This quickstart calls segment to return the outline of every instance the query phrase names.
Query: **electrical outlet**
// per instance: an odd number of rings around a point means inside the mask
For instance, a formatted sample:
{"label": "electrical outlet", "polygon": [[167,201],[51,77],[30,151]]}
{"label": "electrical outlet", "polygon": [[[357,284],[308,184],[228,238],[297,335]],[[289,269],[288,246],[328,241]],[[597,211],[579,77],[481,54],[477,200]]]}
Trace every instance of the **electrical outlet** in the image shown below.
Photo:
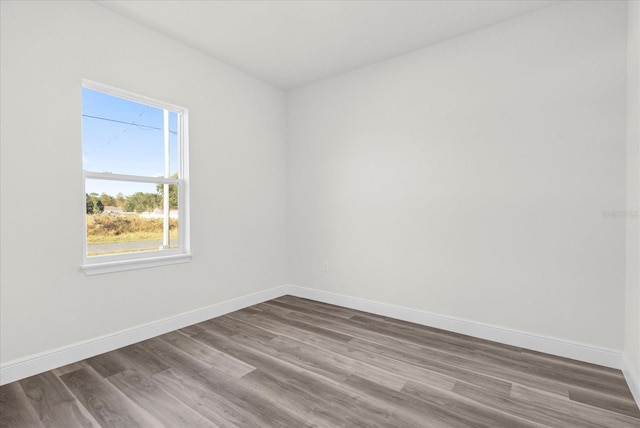
{"label": "electrical outlet", "polygon": [[324,273],[328,273],[329,271],[329,265],[328,261],[324,261],[322,265],[322,270]]}

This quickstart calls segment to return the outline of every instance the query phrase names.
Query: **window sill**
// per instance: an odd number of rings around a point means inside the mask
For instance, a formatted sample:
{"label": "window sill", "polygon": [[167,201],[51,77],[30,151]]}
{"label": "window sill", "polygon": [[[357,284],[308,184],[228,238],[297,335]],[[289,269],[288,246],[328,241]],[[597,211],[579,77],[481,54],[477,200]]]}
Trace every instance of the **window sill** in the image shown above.
{"label": "window sill", "polygon": [[116,272],[133,270],[188,262],[192,259],[190,254],[179,254],[177,255],[173,255],[131,260],[122,260],[106,262],[102,262],[93,264],[85,264],[81,266],[81,270],[87,275],[95,275]]}

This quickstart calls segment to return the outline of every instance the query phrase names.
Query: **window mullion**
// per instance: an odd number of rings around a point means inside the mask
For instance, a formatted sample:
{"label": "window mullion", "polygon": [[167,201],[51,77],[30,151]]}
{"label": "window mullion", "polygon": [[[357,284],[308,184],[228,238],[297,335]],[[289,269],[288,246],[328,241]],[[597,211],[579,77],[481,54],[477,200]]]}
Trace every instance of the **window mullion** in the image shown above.
{"label": "window mullion", "polygon": [[89,171],[85,170],[84,175],[85,179],[96,179],[120,181],[141,182],[159,184],[179,184],[180,179],[160,177],[143,176],[123,174],[105,172]]}

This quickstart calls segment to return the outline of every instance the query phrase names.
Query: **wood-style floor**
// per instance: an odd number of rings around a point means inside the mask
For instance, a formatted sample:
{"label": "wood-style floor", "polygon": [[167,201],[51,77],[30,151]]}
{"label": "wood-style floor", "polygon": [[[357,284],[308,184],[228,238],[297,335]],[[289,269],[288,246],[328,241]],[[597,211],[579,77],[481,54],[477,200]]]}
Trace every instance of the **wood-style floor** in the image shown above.
{"label": "wood-style floor", "polygon": [[313,301],[286,296],[77,363],[0,387],[0,427],[9,427],[243,427],[494,427],[640,427],[640,414],[620,371],[542,354]]}

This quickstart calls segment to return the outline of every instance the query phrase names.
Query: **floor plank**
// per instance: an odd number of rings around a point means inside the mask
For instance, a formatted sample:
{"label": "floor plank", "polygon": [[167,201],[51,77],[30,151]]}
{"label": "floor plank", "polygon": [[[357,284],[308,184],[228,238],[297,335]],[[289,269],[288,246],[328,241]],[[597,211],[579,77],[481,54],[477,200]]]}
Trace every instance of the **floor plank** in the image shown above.
{"label": "floor plank", "polygon": [[635,403],[630,397],[626,398],[615,395],[608,394],[604,392],[586,389],[584,388],[572,388],[569,392],[569,396],[572,401],[575,401],[595,407],[634,417],[635,418],[640,418],[640,412]]}
{"label": "floor plank", "polygon": [[97,422],[87,411],[84,407],[80,405],[61,380],[52,372],[46,372],[23,380],[19,382],[25,393],[29,399],[32,406],[38,415],[40,420],[45,427],[58,427],[63,428],[71,426],[92,427],[99,426]]}
{"label": "floor plank", "polygon": [[414,324],[408,322],[292,296],[285,296],[0,387],[0,427],[154,427],[258,428],[277,427],[368,428],[477,427],[574,428],[640,428],[640,413],[620,371]]}
{"label": "floor plank", "polygon": [[18,383],[14,382],[0,387],[0,428],[23,427],[36,428],[43,427],[36,412],[29,402],[27,397]]}
{"label": "floor plank", "polygon": [[164,389],[195,411],[221,427],[236,427],[259,428],[262,427],[257,421],[245,412],[230,403],[216,391],[211,391],[204,383],[193,377],[177,369],[169,369],[153,376],[153,379]]}
{"label": "floor plank", "polygon": [[514,385],[511,392],[511,397],[514,401],[515,406],[511,409],[521,411],[529,408],[527,416],[535,420],[541,415],[556,412],[565,416],[557,416],[553,419],[558,419],[565,420],[567,426],[575,425],[584,427],[595,426],[608,426],[620,428],[636,428],[640,427],[640,419],[613,412],[607,411],[578,402],[570,400],[558,400],[556,397],[537,390],[518,385]]}
{"label": "floor plank", "polygon": [[153,355],[147,352],[137,344],[122,348],[87,359],[86,363],[90,366],[103,377],[108,377],[122,372],[126,370],[134,370],[146,376],[150,376],[156,373],[166,370],[170,367],[163,363]]}
{"label": "floor plank", "polygon": [[87,367],[66,374],[60,377],[80,403],[86,408],[102,427],[164,427],[162,423],[121,394],[110,384],[95,371]]}
{"label": "floor plank", "polygon": [[107,380],[140,407],[145,409],[163,422],[168,427],[213,428],[219,427],[214,423],[190,408],[161,388],[152,380],[147,378],[132,370],[127,370],[118,374],[111,376]]}
{"label": "floor plank", "polygon": [[172,332],[159,337],[162,339],[192,356],[200,361],[234,377],[239,378],[244,376],[254,370],[255,368],[241,361],[215,349],[205,345],[179,332]]}

